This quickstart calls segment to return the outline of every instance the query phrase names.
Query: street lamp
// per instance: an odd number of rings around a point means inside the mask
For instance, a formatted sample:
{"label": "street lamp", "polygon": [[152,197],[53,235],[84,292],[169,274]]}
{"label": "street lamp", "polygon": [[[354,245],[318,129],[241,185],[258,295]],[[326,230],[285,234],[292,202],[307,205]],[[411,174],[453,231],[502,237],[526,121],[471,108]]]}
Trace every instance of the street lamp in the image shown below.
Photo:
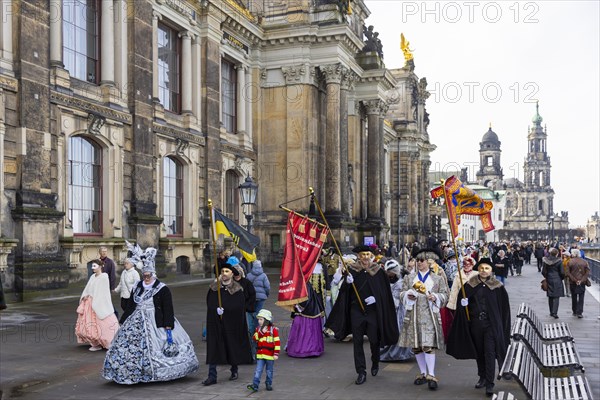
{"label": "street lamp", "polygon": [[471,241],[472,243],[475,242],[475,228],[474,226],[470,226]]}
{"label": "street lamp", "polygon": [[551,214],[549,223],[551,232],[550,234],[550,238],[551,246],[554,239],[554,220],[555,216]]}
{"label": "street lamp", "polygon": [[400,250],[402,254],[402,265],[405,266],[405,261],[404,242],[404,238],[402,234],[405,231],[404,228],[407,223],[408,218],[408,214],[406,210],[404,210],[400,212],[399,217],[399,244]]}
{"label": "street lamp", "polygon": [[252,225],[252,207],[256,205],[257,194],[258,190],[258,184],[255,183],[250,176],[247,176],[242,184],[240,184],[238,188],[239,190],[245,217],[247,221],[246,229],[251,233]]}

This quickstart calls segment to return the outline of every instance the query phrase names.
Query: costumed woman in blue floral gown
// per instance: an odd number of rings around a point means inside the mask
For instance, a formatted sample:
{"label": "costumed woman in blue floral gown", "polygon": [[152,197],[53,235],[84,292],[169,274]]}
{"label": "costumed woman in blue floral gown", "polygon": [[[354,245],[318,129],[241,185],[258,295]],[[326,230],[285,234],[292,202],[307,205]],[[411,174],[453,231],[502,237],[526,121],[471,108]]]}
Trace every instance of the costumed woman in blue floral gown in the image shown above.
{"label": "costumed woman in blue floral gown", "polygon": [[168,381],[180,378],[198,369],[199,365],[192,342],[183,328],[174,316],[171,293],[168,287],[156,278],[154,263],[156,248],[147,248],[143,254],[139,247],[127,243],[129,250],[133,253],[132,257],[143,261],[142,280],[135,285],[121,320],[122,325],[114,339],[104,361],[103,378],[122,384],[134,384],[142,382]]}

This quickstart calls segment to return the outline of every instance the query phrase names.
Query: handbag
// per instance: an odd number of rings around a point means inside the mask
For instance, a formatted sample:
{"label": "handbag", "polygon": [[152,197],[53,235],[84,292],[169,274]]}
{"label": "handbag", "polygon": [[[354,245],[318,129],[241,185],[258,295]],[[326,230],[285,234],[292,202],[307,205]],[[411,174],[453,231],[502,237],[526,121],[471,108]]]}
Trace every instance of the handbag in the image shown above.
{"label": "handbag", "polygon": [[585,286],[589,287],[592,286],[591,282],[589,278],[587,278],[585,282]]}
{"label": "handbag", "polygon": [[546,279],[544,278],[540,283],[541,289],[544,291],[548,291],[548,284]]}
{"label": "handbag", "polygon": [[162,351],[165,356],[168,357],[175,357],[179,354],[179,350],[177,345],[178,344],[173,341],[172,336],[171,330],[167,329],[166,331],[167,335],[167,340],[164,346]]}

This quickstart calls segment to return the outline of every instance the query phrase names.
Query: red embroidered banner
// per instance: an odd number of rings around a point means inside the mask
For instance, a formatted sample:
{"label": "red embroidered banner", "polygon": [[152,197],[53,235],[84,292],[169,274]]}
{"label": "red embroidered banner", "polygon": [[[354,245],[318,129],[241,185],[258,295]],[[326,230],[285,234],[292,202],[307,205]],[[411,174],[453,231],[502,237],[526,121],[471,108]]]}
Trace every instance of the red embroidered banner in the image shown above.
{"label": "red embroidered banner", "polygon": [[286,239],[284,251],[284,257],[282,265],[277,305],[287,308],[294,305],[307,300],[308,296],[305,284],[309,278],[317,262],[323,245],[327,238],[328,229],[313,221],[309,221],[307,217],[301,217],[290,212],[288,216],[288,222],[286,232]]}

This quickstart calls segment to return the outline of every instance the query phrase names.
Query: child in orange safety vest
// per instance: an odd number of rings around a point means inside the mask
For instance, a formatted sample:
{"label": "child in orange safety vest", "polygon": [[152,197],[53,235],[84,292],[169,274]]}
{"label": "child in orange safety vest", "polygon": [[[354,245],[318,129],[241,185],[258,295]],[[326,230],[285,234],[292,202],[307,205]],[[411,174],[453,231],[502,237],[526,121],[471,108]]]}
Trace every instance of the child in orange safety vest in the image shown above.
{"label": "child in orange safety vest", "polygon": [[257,315],[258,325],[253,336],[253,340],[257,342],[256,363],[257,361],[253,382],[252,384],[247,385],[247,388],[255,393],[258,389],[263,369],[266,369],[266,377],[265,382],[266,386],[266,390],[271,391],[273,380],[274,361],[278,359],[280,351],[280,341],[278,329],[273,324],[273,320],[272,313],[268,310],[262,308]]}

